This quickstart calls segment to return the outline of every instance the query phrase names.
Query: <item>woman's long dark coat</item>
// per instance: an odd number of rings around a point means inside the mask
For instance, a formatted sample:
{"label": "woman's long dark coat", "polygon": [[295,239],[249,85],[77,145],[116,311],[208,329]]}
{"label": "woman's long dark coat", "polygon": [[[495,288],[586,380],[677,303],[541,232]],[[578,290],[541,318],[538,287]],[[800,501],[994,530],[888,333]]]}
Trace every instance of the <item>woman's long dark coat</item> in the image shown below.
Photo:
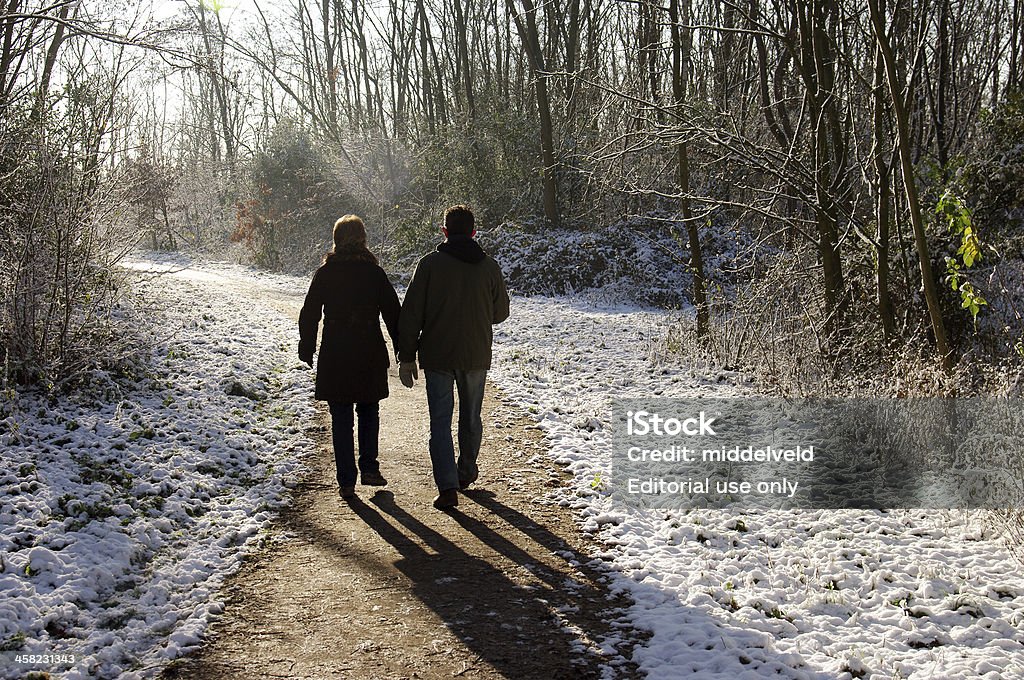
{"label": "woman's long dark coat", "polygon": [[379,317],[383,319],[394,346],[397,339],[399,308],[398,297],[384,270],[374,262],[369,252],[352,254],[331,253],[327,260],[315,273],[299,317],[300,340],[298,357],[305,361],[311,360],[315,349],[318,326],[322,313],[324,320],[324,329],[317,363],[315,395],[316,400],[356,403],[376,402],[388,396],[387,370],[390,364],[388,351],[380,328]]}

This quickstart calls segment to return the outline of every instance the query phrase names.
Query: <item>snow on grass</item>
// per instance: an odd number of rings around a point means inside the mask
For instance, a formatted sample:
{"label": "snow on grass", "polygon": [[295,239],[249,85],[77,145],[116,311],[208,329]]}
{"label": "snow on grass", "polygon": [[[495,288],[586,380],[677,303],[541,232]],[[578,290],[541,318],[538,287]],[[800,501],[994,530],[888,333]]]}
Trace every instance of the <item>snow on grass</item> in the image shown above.
{"label": "snow on grass", "polygon": [[[159,340],[147,374],[134,380],[106,378],[102,387],[108,399],[73,396],[51,400],[29,392],[0,404],[0,645],[0,650],[30,654],[75,654],[76,662],[62,678],[152,677],[170,660],[197,646],[210,620],[224,607],[216,592],[280,507],[300,474],[300,459],[313,449],[302,428],[314,420],[309,373],[295,358],[295,323],[270,301],[290,284],[284,279],[251,275],[248,294],[237,288],[237,268],[188,269],[181,259],[131,263],[136,270],[174,272],[164,276],[142,276],[141,293]],[[22,677],[32,666],[15,665],[7,653],[0,677]],[[236,285],[235,294],[226,294],[226,284]]]}
{"label": "snow on grass", "polygon": [[[607,564],[611,589],[634,598],[627,622],[611,621],[615,630],[631,624],[652,633],[633,658],[653,678],[1024,678],[1024,584],[1019,567],[971,514],[926,512],[807,511],[803,512],[643,511],[615,506],[600,487],[610,474],[610,398],[748,396],[751,391],[734,372],[691,372],[665,358],[659,349],[676,315],[627,307],[602,307],[583,300],[516,297],[511,319],[497,328],[493,380],[539,422],[554,458],[574,474],[556,500],[579,510],[582,527],[604,543],[590,564]],[[267,275],[226,264],[192,265],[181,257],[135,262],[160,338],[149,374],[131,382],[109,378],[97,388],[111,398],[47,400],[28,393],[0,402],[0,650],[78,655],[66,678],[154,676],[170,660],[194,648],[222,605],[217,591],[282,503],[311,447],[301,428],[313,420],[310,373],[295,360],[295,325],[288,315],[307,286],[305,279]],[[624,638],[588,639],[580,632],[581,647],[599,648],[607,661],[602,676],[615,677]],[[0,665],[0,677],[22,677],[28,668]]]}
{"label": "snow on grass", "polygon": [[[587,224],[585,228],[551,228],[537,224],[505,222],[493,230],[484,230],[477,237],[503,268],[509,288],[528,295],[570,295],[583,291],[588,299],[609,302],[630,302],[677,309],[691,308],[688,298],[692,286],[687,235],[679,230],[679,215],[668,212],[654,212],[645,217],[627,217],[607,226]],[[735,224],[715,219],[701,229],[704,269],[709,278],[729,290],[736,279],[736,272],[767,256],[765,245],[737,229]]]}
{"label": "snow on grass", "polygon": [[[663,357],[660,349],[678,315],[626,307],[603,307],[579,298],[514,298],[511,318],[496,329],[495,358],[491,376],[508,398],[528,409],[546,434],[552,456],[574,475],[568,487],[556,493],[558,502],[578,509],[582,526],[607,546],[595,555],[609,565],[612,590],[627,593],[636,601],[628,613],[633,625],[653,635],[632,657],[650,677],[751,678],[1024,678],[1024,576],[1001,542],[987,536],[977,513],[908,511],[765,511],[740,514],[723,511],[647,511],[617,506],[600,488],[611,472],[610,400],[614,397],[723,397],[752,395],[740,376],[727,372],[693,372]],[[602,642],[613,664],[615,639]]]}

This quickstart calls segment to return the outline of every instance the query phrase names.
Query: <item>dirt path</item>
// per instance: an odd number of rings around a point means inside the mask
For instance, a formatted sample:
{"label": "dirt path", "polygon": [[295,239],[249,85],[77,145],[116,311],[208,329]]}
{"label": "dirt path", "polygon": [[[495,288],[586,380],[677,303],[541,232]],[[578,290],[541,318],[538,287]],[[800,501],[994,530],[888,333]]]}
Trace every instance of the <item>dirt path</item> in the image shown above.
{"label": "dirt path", "polygon": [[[511,408],[494,397],[496,390],[490,385],[484,408],[485,431],[480,459],[481,479],[461,497],[458,509],[446,515],[430,506],[435,494],[426,447],[428,425],[422,380],[413,391],[404,389],[392,374],[391,397],[381,404],[381,467],[390,484],[383,491],[357,485],[358,500],[348,503],[338,498],[327,414],[311,428],[319,447],[307,478],[296,490],[293,504],[279,519],[277,537],[228,581],[226,614],[213,626],[208,644],[195,656],[178,661],[164,674],[164,678],[599,678],[603,659],[595,643],[606,633],[629,638],[618,618],[625,601],[610,597],[599,572],[586,565],[588,545],[579,534],[569,510],[544,502],[544,493],[560,483],[560,475],[544,455],[541,434]],[[615,677],[636,677],[636,669],[627,663],[615,668]]]}

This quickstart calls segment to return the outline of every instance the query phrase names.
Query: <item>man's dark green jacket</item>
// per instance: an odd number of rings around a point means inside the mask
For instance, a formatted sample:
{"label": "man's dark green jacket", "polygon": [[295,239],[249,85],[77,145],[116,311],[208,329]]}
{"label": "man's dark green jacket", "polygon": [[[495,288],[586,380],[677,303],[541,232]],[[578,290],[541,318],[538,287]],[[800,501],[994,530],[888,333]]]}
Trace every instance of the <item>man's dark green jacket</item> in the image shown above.
{"label": "man's dark green jacket", "polygon": [[470,370],[491,368],[492,325],[503,321],[509,317],[509,299],[500,266],[470,237],[453,235],[438,247],[437,251],[424,256],[418,263],[406,293],[399,320],[399,360],[404,363],[414,361],[418,352],[420,367],[430,370]]}

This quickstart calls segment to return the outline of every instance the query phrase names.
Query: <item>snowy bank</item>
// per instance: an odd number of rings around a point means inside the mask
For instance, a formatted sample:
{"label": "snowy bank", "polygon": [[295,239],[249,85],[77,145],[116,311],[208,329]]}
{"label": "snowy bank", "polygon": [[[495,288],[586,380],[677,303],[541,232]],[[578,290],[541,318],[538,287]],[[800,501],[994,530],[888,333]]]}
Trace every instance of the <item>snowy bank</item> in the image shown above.
{"label": "snowy bank", "polygon": [[140,297],[155,328],[155,351],[147,375],[134,381],[107,377],[102,387],[110,399],[67,397],[52,401],[29,392],[0,405],[0,649],[0,678],[23,677],[33,666],[14,663],[16,653],[74,655],[74,664],[35,666],[39,670],[66,670],[62,678],[154,677],[168,661],[197,647],[210,620],[224,608],[217,591],[267,526],[301,473],[301,458],[313,449],[302,429],[314,421],[309,372],[295,358],[295,324],[273,300],[296,286],[281,278],[242,275],[239,267],[222,277],[215,268],[192,269],[180,260],[132,263],[140,278]]}
{"label": "snowy bank", "polygon": [[[568,487],[558,490],[554,500],[579,510],[581,525],[607,547],[594,555],[608,566],[613,589],[627,592],[635,601],[628,614],[634,625],[653,634],[632,658],[653,678],[693,677],[729,680],[740,678],[986,678],[990,680],[1024,677],[1024,576],[1001,542],[986,535],[978,515],[957,512],[855,511],[756,512],[638,510],[614,504],[600,488],[611,472],[610,400],[614,397],[725,397],[750,395],[740,376],[724,371],[692,371],[664,356],[660,348],[679,315],[627,307],[601,307],[588,298],[535,298],[515,298],[510,319],[497,329],[495,361],[491,376],[507,397],[531,413],[547,436],[551,455],[573,475]],[[615,639],[604,643],[611,668],[618,653]]]}

